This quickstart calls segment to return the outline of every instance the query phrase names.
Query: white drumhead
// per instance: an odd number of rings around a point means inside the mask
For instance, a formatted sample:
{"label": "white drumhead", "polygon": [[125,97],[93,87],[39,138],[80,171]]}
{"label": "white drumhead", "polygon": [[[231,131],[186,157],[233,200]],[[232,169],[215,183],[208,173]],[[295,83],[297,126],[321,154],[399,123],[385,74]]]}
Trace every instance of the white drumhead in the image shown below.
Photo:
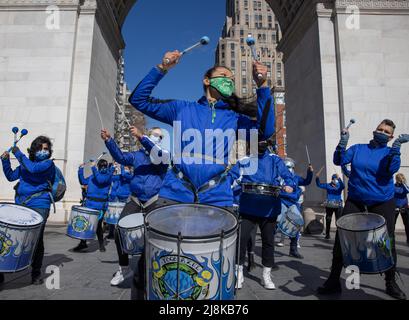
{"label": "white drumhead", "polygon": [[88,214],[93,215],[99,215],[100,213],[100,211],[93,209],[82,206],[73,206],[72,209],[72,211],[74,211]]}
{"label": "white drumhead", "polygon": [[144,223],[144,218],[143,213],[136,213],[127,216],[119,220],[118,225],[118,227],[124,228],[126,229],[138,227],[143,225]]}
{"label": "white drumhead", "polygon": [[35,226],[40,224],[44,221],[41,215],[32,209],[17,205],[13,204],[0,204],[0,222],[7,224],[18,226]]}

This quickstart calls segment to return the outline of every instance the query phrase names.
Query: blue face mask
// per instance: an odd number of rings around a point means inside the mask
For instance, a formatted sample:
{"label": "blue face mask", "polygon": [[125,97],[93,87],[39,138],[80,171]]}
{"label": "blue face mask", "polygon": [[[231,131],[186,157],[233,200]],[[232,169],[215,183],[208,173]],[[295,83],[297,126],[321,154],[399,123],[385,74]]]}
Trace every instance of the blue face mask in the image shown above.
{"label": "blue face mask", "polygon": [[387,144],[389,141],[390,137],[384,133],[379,132],[375,131],[373,132],[374,140],[374,141],[380,145],[387,145]]}
{"label": "blue face mask", "polygon": [[37,161],[42,161],[48,159],[50,156],[50,152],[47,150],[39,150],[41,151],[37,151],[35,155]]}

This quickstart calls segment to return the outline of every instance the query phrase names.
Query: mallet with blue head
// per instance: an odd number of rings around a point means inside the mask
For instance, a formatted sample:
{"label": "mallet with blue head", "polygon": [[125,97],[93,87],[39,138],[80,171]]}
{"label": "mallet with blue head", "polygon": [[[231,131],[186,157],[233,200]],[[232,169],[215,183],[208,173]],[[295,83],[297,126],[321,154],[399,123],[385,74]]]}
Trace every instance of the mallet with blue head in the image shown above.
{"label": "mallet with blue head", "polygon": [[[203,36],[200,40],[200,41],[188,48],[182,51],[181,54],[183,55],[197,47],[207,45],[211,42],[210,41],[209,37],[205,36]],[[169,64],[170,62],[170,60],[169,59],[165,59],[165,65]]]}
{"label": "mallet with blue head", "polygon": [[[252,37],[248,37],[246,40],[247,45],[251,48],[251,50],[252,56],[254,61],[259,61],[259,58],[257,54],[255,46],[256,42],[254,38]],[[260,79],[264,78],[263,77],[263,75],[261,74],[259,74],[256,76]]]}

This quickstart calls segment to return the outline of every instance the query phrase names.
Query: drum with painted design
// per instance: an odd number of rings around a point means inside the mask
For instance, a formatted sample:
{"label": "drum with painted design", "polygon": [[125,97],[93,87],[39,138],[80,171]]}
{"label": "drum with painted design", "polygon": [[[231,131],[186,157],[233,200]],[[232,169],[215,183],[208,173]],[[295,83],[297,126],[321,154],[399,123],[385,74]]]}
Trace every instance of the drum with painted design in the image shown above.
{"label": "drum with painted design", "polygon": [[97,230],[100,213],[98,210],[91,209],[86,207],[78,206],[73,206],[71,212],[69,223],[67,229],[67,235],[72,238],[76,239],[85,240],[91,240],[95,239]]}
{"label": "drum with painted design", "polygon": [[177,204],[156,209],[148,214],[145,219],[146,227],[146,259],[147,299],[152,300],[233,300],[235,293],[235,259],[237,247],[238,231],[238,219],[233,213],[218,207],[194,204]]}
{"label": "drum with painted design", "polygon": [[10,273],[20,271],[28,268],[31,264],[44,220],[41,215],[32,209],[14,204],[0,203],[0,272],[5,273]]}

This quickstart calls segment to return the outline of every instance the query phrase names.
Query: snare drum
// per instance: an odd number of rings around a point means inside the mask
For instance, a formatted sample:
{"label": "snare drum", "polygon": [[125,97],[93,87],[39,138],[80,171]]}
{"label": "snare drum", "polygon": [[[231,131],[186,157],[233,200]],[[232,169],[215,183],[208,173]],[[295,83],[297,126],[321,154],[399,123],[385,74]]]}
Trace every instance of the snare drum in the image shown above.
{"label": "snare drum", "polygon": [[32,209],[14,204],[0,203],[0,272],[6,273],[10,273],[24,270],[30,266],[38,241],[44,220],[41,215]]}
{"label": "snare drum", "polygon": [[108,208],[104,219],[107,224],[113,225],[117,225],[119,219],[124,207],[125,207],[126,203],[120,202],[111,202],[108,204]]}
{"label": "snare drum", "polygon": [[294,205],[290,207],[282,214],[280,219],[278,223],[278,227],[282,233],[290,238],[295,238],[301,230],[304,225],[304,220],[301,214],[298,209],[295,205]]}
{"label": "snare drum", "polygon": [[77,206],[73,206],[71,212],[69,223],[67,229],[67,235],[72,238],[83,240],[91,240],[95,239],[97,229],[98,225],[98,220],[100,213],[98,210],[91,209],[86,207]]}
{"label": "snare drum", "polygon": [[273,186],[265,184],[247,183],[242,183],[242,192],[240,196],[240,213],[260,217],[277,217],[280,213],[281,207],[281,203],[278,198],[280,194],[281,187],[277,186]]}
{"label": "snare drum", "polygon": [[238,232],[238,221],[234,214],[222,208],[196,204],[177,204],[156,209],[146,216],[146,259],[147,299],[152,300],[230,300],[234,299],[235,289],[235,261]]}
{"label": "snare drum", "polygon": [[138,255],[143,253],[144,249],[144,217],[143,213],[134,213],[126,216],[119,220],[118,225],[118,229],[120,242],[122,250],[124,254],[134,255]]}
{"label": "snare drum", "polygon": [[384,272],[392,268],[394,264],[391,248],[391,241],[388,234],[385,220],[381,215],[370,213],[357,213],[353,214],[348,214],[339,218],[336,223],[337,227],[343,255],[343,261],[345,266],[354,265],[358,266],[360,273],[366,273],[371,274]]}
{"label": "snare drum", "polygon": [[326,200],[325,202],[324,200],[323,206],[329,208],[342,208],[343,204],[343,202],[338,200]]}

